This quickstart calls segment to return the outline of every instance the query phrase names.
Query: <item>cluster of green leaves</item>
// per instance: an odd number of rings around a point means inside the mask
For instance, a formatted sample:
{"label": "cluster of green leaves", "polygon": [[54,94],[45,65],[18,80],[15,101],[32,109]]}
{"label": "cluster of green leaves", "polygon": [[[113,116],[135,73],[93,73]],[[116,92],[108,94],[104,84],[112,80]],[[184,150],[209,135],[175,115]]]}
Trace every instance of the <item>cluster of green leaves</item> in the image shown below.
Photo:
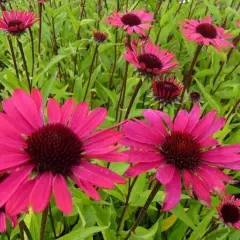
{"label": "cluster of green leaves", "polygon": [[[108,117],[103,126],[111,126],[116,122],[115,117],[125,69],[125,62],[123,55],[125,49],[124,40],[126,36],[122,29],[112,29],[103,21],[117,6],[117,0],[100,1],[96,0],[48,0],[44,3],[41,49],[40,55],[37,51],[38,43],[38,22],[33,27],[35,60],[34,71],[31,77],[34,87],[41,89],[45,102],[50,95],[62,102],[70,97],[74,98],[76,102],[82,101],[85,93],[90,72],[89,70],[96,44],[91,36],[99,20],[100,31],[108,33],[108,40],[99,46],[89,89],[86,100],[93,107],[104,106],[108,108]],[[149,175],[144,174],[138,178],[131,195],[128,208],[119,232],[116,231],[119,218],[122,213],[128,190],[128,185],[117,185],[114,190],[99,190],[103,201],[96,202],[92,201],[78,189],[72,186],[71,191],[73,195],[74,211],[69,217],[63,216],[55,206],[52,199],[51,210],[56,234],[59,240],[101,239],[110,240],[122,240],[134,222],[139,211],[146,201],[150,192],[149,187]],[[219,222],[216,207],[219,202],[217,197],[212,197],[213,209],[203,206],[198,200],[190,199],[184,192],[180,204],[170,212],[164,213],[159,211],[164,195],[163,187],[152,203],[147,214],[131,239],[161,240],[159,239],[177,240],[188,239],[193,240],[204,239],[208,240],[223,239],[233,240],[240,239],[240,231],[230,229]],[[174,53],[181,66],[175,71],[179,81],[183,81],[183,71],[189,67],[196,47],[194,43],[186,42],[179,30],[179,22],[188,17],[196,19],[211,15],[216,25],[221,25],[226,20],[226,29],[236,37],[240,32],[236,25],[236,20],[240,18],[240,13],[236,10],[238,2],[233,0],[234,4],[229,0],[220,0],[217,6],[216,0],[193,0],[188,3],[183,3],[180,10],[176,16],[179,6],[179,2],[174,0],[164,0],[162,4],[153,27],[150,33],[150,39],[154,42]],[[239,62],[240,57],[239,46],[234,50],[230,60],[226,63],[216,82],[213,82],[221,63],[226,61],[227,52],[218,52],[212,47],[204,47],[201,52],[195,70],[193,85],[191,90],[200,92],[202,105],[205,111],[216,109],[219,115],[227,117],[239,97],[240,87],[239,83],[240,67],[231,72]],[[16,77],[5,32],[0,32],[0,52],[1,66],[0,75],[1,99],[7,98],[15,88],[23,88],[27,90],[26,76],[22,66],[22,59],[17,46],[16,39],[12,38],[20,74],[20,82]],[[141,111],[145,108],[157,108],[157,103],[152,99],[151,82],[144,82],[131,111],[130,117],[141,117]],[[223,144],[236,143],[240,141],[240,132],[239,113],[233,113],[224,128],[216,136]],[[134,66],[130,66],[128,74],[125,101],[125,105],[121,111],[125,112],[139,77],[135,72]],[[31,212],[23,217],[34,239],[39,239],[41,216]],[[145,8],[149,11],[154,13],[159,0],[128,0],[129,9],[138,9]],[[33,68],[32,47],[28,31],[20,37],[23,44],[29,70]],[[9,1],[14,9],[31,9],[38,13],[38,1],[20,0],[22,1]],[[109,167],[122,175],[129,165],[125,163],[113,163]],[[0,239],[19,239],[19,227],[6,234],[0,235]],[[50,218],[48,218],[46,233],[46,239],[55,239]],[[229,185],[227,189],[230,194],[240,194],[240,189]],[[173,116],[175,109],[175,105],[169,105],[164,110]],[[120,11],[126,8],[126,1],[120,0]],[[186,94],[185,107],[190,108],[189,96]],[[117,54],[115,70],[112,74],[115,56],[115,46]],[[234,178],[239,179],[240,173],[234,173]],[[113,73],[112,85],[109,89],[109,82]]]}

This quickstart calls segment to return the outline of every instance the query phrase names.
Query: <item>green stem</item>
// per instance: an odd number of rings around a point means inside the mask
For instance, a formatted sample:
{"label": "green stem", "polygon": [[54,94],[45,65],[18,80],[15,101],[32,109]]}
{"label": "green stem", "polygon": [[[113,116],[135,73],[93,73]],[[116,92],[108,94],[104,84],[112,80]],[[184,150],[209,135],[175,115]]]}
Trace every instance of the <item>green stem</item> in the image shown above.
{"label": "green stem", "polygon": [[33,34],[31,28],[29,28],[29,32],[31,41],[32,51],[32,77],[34,73],[34,66],[35,62],[34,53],[34,45]]}
{"label": "green stem", "polygon": [[40,233],[40,240],[45,240],[45,232],[47,219],[48,213],[48,207],[45,207],[47,208],[43,211],[42,216],[41,224]]}
{"label": "green stem", "polygon": [[19,222],[20,229],[21,227],[24,232],[25,232],[28,239],[29,240],[33,240],[33,239],[29,230],[27,226],[24,221],[23,219],[21,222]]}
{"label": "green stem", "polygon": [[161,186],[159,182],[156,182],[156,183],[149,196],[145,204],[141,210],[134,224],[128,233],[124,240],[128,240],[131,235],[131,233],[135,231],[138,226],[139,226],[140,222],[145,215],[148,209],[154,198],[159,190]]}
{"label": "green stem", "polygon": [[18,38],[17,40],[20,52],[22,57],[24,69],[26,74],[27,81],[28,83],[29,91],[31,91],[32,87],[32,86],[28,70],[27,63],[24,52],[22,44],[20,40]]}
{"label": "green stem", "polygon": [[88,81],[86,90],[84,96],[83,100],[84,102],[88,93],[89,88],[92,75],[93,71],[94,63],[97,53],[98,47],[100,45],[96,45],[93,56],[92,61],[90,67],[90,73]]}

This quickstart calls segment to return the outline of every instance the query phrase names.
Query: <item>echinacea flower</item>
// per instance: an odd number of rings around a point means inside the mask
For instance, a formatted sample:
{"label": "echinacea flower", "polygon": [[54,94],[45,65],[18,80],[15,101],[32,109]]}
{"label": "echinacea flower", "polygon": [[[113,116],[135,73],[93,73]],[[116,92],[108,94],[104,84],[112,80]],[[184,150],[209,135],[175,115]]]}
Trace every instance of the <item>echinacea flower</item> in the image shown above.
{"label": "echinacea flower", "polygon": [[135,42],[131,42],[131,48],[127,47],[127,51],[124,55],[124,57],[128,62],[132,64],[142,73],[153,75],[157,75],[168,72],[173,68],[177,66],[178,64],[177,62],[173,61],[173,60],[175,56],[173,53],[168,53],[166,49],[164,49],[160,51],[158,46],[156,46],[152,43],[148,41],[146,42],[142,42],[141,44],[141,48],[139,49]]}
{"label": "echinacea flower", "polygon": [[107,39],[108,35],[109,34],[97,31],[93,31],[93,36],[94,40],[98,43],[102,43],[103,42]]}
{"label": "echinacea flower", "polygon": [[97,127],[105,120],[107,112],[105,108],[97,108],[93,111],[89,111],[87,103],[83,102],[75,105],[73,99],[67,100],[61,108],[59,104],[56,100],[52,98],[48,100],[47,107],[47,119],[44,115],[44,111],[41,92],[34,89],[29,96],[25,91],[19,89],[14,92],[12,97],[3,101],[3,108],[5,113],[0,113],[0,143],[4,150],[0,157],[0,172],[11,169],[11,173],[0,185],[0,206],[6,203],[6,208],[10,214],[18,213],[22,211],[30,204],[34,212],[41,212],[46,208],[50,200],[52,191],[55,197],[56,204],[61,211],[66,214],[70,214],[72,210],[72,204],[71,193],[69,192],[67,183],[70,179],[74,182],[89,196],[95,200],[100,200],[100,196],[94,187],[95,186],[106,189],[113,189],[115,183],[125,183],[125,179],[107,168],[90,162],[90,159],[96,159],[111,162],[123,161],[127,159],[127,155],[121,152],[116,151],[121,147],[116,143],[122,138],[122,134],[113,130],[113,127],[104,130],[96,131]]}
{"label": "echinacea flower", "polygon": [[162,77],[159,79],[155,78],[153,81],[152,85],[153,93],[154,98],[158,100],[159,102],[164,103],[170,103],[174,101],[180,94],[182,90],[183,86],[183,84],[177,81],[175,78]]}
{"label": "echinacea flower", "polygon": [[[4,205],[0,207],[0,233],[3,233],[7,231],[7,221],[9,220],[11,224],[12,229],[13,228],[17,225],[18,219],[16,215],[10,216],[6,210],[5,205]],[[2,182],[8,175],[8,173],[6,172],[2,173],[0,173],[0,182]]]}
{"label": "echinacea flower", "polygon": [[8,32],[12,35],[16,35],[18,36],[23,33],[24,33],[26,29],[30,28],[34,23],[38,21],[38,20],[33,12],[21,11],[17,11],[11,10],[10,12],[6,11],[4,11],[2,12],[3,16],[4,17],[0,18],[0,29],[1,29]]}
{"label": "echinacea flower", "polygon": [[208,205],[211,204],[210,192],[222,195],[225,190],[225,186],[222,182],[232,182],[232,178],[217,168],[219,167],[236,170],[240,170],[240,144],[225,146],[219,146],[219,142],[211,136],[221,129],[225,123],[225,118],[216,118],[216,111],[211,111],[200,119],[201,111],[200,105],[196,103],[190,112],[183,110],[179,111],[174,121],[165,113],[155,110],[148,109],[143,111],[143,115],[148,122],[136,119],[128,122],[123,125],[122,131],[125,137],[121,142],[124,145],[132,148],[126,152],[129,156],[129,163],[135,164],[126,171],[125,175],[129,177],[134,177],[142,173],[156,168],[156,180],[165,185],[166,196],[165,196],[162,209],[165,211],[172,209],[181,200],[181,175],[185,187],[190,197],[194,193],[200,200]]}
{"label": "echinacea flower", "polygon": [[231,39],[232,35],[227,33],[226,34],[224,29],[213,24],[210,16],[208,16],[204,19],[198,20],[191,20],[187,19],[183,22],[179,24],[183,27],[181,30],[184,34],[186,36],[186,40],[196,42],[196,43],[206,45],[206,46],[210,45],[214,46],[219,52],[222,48],[227,48],[228,46],[233,47],[233,45],[225,39]]}
{"label": "echinacea flower", "polygon": [[111,24],[111,26],[118,27],[122,27],[130,35],[134,32],[140,35],[146,36],[145,35],[147,34],[143,31],[152,27],[152,25],[150,24],[153,20],[153,14],[149,13],[146,12],[145,9],[140,9],[142,10],[137,10],[129,11],[125,13],[120,13],[115,11],[112,15],[105,19],[105,23],[106,22]]}
{"label": "echinacea flower", "polygon": [[226,196],[225,196],[220,204],[217,208],[220,219],[222,221],[227,225],[231,227],[233,227],[237,229],[240,229],[240,199],[236,198],[233,196],[228,195]]}

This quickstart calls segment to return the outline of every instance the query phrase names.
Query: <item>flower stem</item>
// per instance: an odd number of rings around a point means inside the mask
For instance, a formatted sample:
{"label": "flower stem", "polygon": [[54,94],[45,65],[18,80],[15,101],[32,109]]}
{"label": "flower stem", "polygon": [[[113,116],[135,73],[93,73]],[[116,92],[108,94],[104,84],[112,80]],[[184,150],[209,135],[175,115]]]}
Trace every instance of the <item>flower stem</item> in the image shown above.
{"label": "flower stem", "polygon": [[177,16],[181,9],[183,4],[184,0],[181,0],[181,1],[177,10],[175,14],[175,18]]}
{"label": "flower stem", "polygon": [[57,238],[56,231],[55,229],[53,216],[52,215],[51,206],[49,203],[49,215],[52,228],[54,236],[54,240],[55,239]]}
{"label": "flower stem", "polygon": [[26,74],[28,84],[29,90],[30,92],[32,88],[31,81],[29,75],[27,64],[23,48],[21,41],[18,39],[17,40],[18,44],[21,55],[22,56],[23,64]]}
{"label": "flower stem", "polygon": [[159,190],[161,186],[159,182],[156,182],[156,183],[149,196],[145,204],[141,210],[134,224],[128,233],[124,240],[128,240],[131,235],[132,232],[134,232],[140,223],[140,222],[145,215],[148,209],[154,198]]}
{"label": "flower stem", "polygon": [[42,216],[41,224],[40,233],[40,240],[44,240],[45,239],[44,234],[45,236],[45,231],[47,219],[48,213],[48,207],[45,207],[47,208],[43,211]]}
{"label": "flower stem", "polygon": [[24,240],[25,239],[24,236],[24,231],[21,225],[19,223],[20,236],[20,240]]}
{"label": "flower stem", "polygon": [[34,73],[34,65],[35,61],[34,54],[34,45],[33,34],[31,28],[29,28],[29,32],[31,41],[32,49],[32,77]]}
{"label": "flower stem", "polygon": [[19,225],[22,230],[26,233],[28,240],[33,240],[33,239],[29,230],[27,226],[24,221],[23,219],[20,223],[19,221]]}
{"label": "flower stem", "polygon": [[132,106],[137,95],[143,83],[143,81],[144,80],[140,79],[136,87],[131,99],[126,112],[124,119],[127,119],[131,110]]}
{"label": "flower stem", "polygon": [[38,37],[38,52],[39,56],[41,52],[41,44],[42,28],[42,12],[43,4],[39,2],[39,22]]}
{"label": "flower stem", "polygon": [[230,112],[228,114],[226,119],[228,120],[232,114],[236,111],[237,108],[240,103],[240,99],[239,98],[233,107],[231,111],[230,109]]}
{"label": "flower stem", "polygon": [[15,70],[17,78],[20,79],[19,77],[19,73],[16,61],[16,57],[14,51],[13,44],[10,36],[8,36],[8,41],[12,57],[12,58],[14,65]]}
{"label": "flower stem", "polygon": [[90,67],[90,73],[88,81],[86,90],[84,96],[83,100],[84,102],[88,93],[89,88],[92,75],[93,71],[94,62],[97,54],[98,46],[100,45],[96,45],[93,56],[92,61]]}
{"label": "flower stem", "polygon": [[[122,222],[126,213],[128,206],[132,190],[138,178],[138,177],[139,176],[135,177],[133,181],[130,185],[128,189],[128,190],[127,194],[126,199],[122,213],[119,220],[117,229],[116,231],[118,232],[122,224]],[[130,182],[130,179],[129,180]]]}

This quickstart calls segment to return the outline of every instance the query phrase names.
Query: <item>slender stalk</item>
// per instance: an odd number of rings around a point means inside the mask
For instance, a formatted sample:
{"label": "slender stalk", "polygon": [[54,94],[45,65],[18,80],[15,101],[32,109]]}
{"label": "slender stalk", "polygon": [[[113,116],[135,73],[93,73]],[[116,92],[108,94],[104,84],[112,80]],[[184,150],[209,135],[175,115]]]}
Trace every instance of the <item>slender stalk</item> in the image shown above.
{"label": "slender stalk", "polygon": [[19,225],[21,229],[25,232],[28,239],[29,240],[33,240],[32,236],[27,226],[24,221],[23,219],[20,223],[19,221]]}
{"label": "slender stalk", "polygon": [[232,70],[232,71],[227,74],[226,77],[227,79],[240,65],[240,61]]}
{"label": "slender stalk", "polygon": [[20,235],[20,240],[24,240],[25,239],[24,236],[24,231],[21,225],[19,225]]}
{"label": "slender stalk", "polygon": [[218,71],[213,80],[213,87],[215,85],[216,81],[218,78],[224,66],[224,62],[221,62],[220,67]]}
{"label": "slender stalk", "polygon": [[34,53],[34,45],[33,34],[31,28],[29,28],[29,32],[31,41],[32,51],[32,77],[34,73],[34,66],[35,62]]}
{"label": "slender stalk", "polygon": [[[86,0],[82,0],[81,5],[82,7],[80,15],[80,21],[82,21],[85,8],[85,6]],[[77,35],[77,39],[80,39],[80,27],[79,27]]]}
{"label": "slender stalk", "polygon": [[45,233],[46,225],[48,213],[48,207],[45,207],[47,208],[43,211],[42,216],[41,224],[40,233],[40,240],[44,240],[46,238],[44,237]]}
{"label": "slender stalk", "polygon": [[26,74],[28,84],[29,90],[30,92],[32,88],[32,85],[29,74],[28,70],[27,63],[24,52],[22,44],[20,40],[18,38],[17,40],[18,44],[21,55],[22,56],[23,64]]}
{"label": "slender stalk", "polygon": [[[162,0],[159,0],[157,6],[156,4],[156,9],[154,13],[154,22],[153,20],[151,24],[153,25],[155,20],[157,19],[158,13],[162,4]],[[151,27],[148,31],[147,36],[149,36],[152,28]]]}
{"label": "slender stalk", "polygon": [[52,228],[54,236],[54,240],[55,239],[57,238],[56,231],[55,229],[53,216],[52,215],[51,206],[49,203],[49,215]]}
{"label": "slender stalk", "polygon": [[184,0],[181,0],[181,1],[177,10],[175,14],[175,18],[177,16],[181,9],[183,4]]}
{"label": "slender stalk", "polygon": [[175,118],[178,111],[179,111],[183,103],[184,97],[186,90],[189,90],[190,86],[192,82],[192,76],[194,67],[197,61],[197,59],[200,53],[203,46],[204,45],[198,45],[195,52],[193,59],[188,72],[185,72],[184,77],[184,87],[181,95],[180,102],[180,103],[176,112],[175,116]]}
{"label": "slender stalk", "polygon": [[190,9],[188,14],[188,18],[187,16],[188,20],[190,18],[193,5],[194,1],[191,1]]}
{"label": "slender stalk", "polygon": [[92,60],[90,67],[90,73],[88,81],[86,90],[84,96],[83,101],[85,101],[89,88],[92,75],[93,71],[94,63],[97,53],[98,47],[99,45],[97,44],[95,48]]}
{"label": "slender stalk", "polygon": [[145,215],[148,209],[154,198],[159,190],[161,186],[159,182],[156,182],[156,183],[149,196],[145,204],[141,210],[134,224],[128,233],[124,240],[128,240],[130,237],[132,232],[134,232],[140,223],[140,222]]}
{"label": "slender stalk", "polygon": [[239,98],[233,107],[231,111],[230,109],[230,112],[228,114],[226,119],[228,120],[232,114],[236,111],[237,108],[240,103],[240,99]]}
{"label": "slender stalk", "polygon": [[[129,184],[131,185],[129,186],[127,194],[126,199],[122,213],[119,220],[117,230],[116,229],[117,233],[119,231],[122,224],[122,222],[126,213],[128,206],[130,198],[132,191],[133,188],[138,178],[139,177],[135,177],[132,183],[133,184]],[[130,182],[130,179],[129,180]]]}
{"label": "slender stalk", "polygon": [[131,99],[126,112],[124,119],[127,119],[131,110],[132,106],[137,95],[143,83],[143,81],[144,80],[140,79],[136,87]]}
{"label": "slender stalk", "polygon": [[19,73],[16,61],[16,57],[14,51],[13,44],[10,36],[8,36],[8,41],[10,49],[11,54],[12,56],[12,58],[14,65],[15,72],[18,79],[21,79],[19,77]]}
{"label": "slender stalk", "polygon": [[38,52],[39,56],[41,52],[41,45],[42,29],[42,15],[43,3],[40,3],[39,1],[39,22],[38,37]]}
{"label": "slender stalk", "polygon": [[115,39],[114,54],[114,60],[112,68],[112,72],[109,80],[109,89],[113,88],[112,87],[112,85],[113,77],[115,72],[117,59],[117,46],[118,32],[116,28],[115,35]]}

